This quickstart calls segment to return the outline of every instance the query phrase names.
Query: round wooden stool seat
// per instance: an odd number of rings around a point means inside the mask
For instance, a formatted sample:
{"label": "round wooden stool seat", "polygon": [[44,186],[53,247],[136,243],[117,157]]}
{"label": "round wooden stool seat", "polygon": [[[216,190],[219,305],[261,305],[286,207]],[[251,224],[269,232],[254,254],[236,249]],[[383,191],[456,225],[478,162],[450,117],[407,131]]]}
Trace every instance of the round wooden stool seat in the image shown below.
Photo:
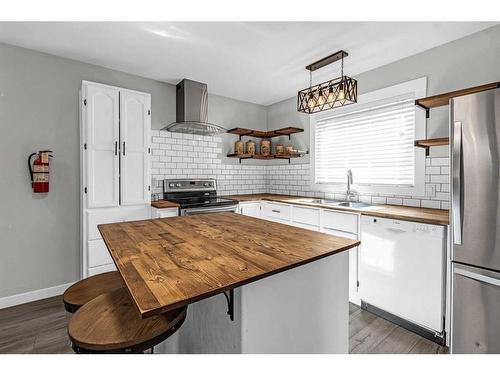
{"label": "round wooden stool seat", "polygon": [[68,326],[68,333],[73,345],[73,349],[78,353],[140,353],[154,346],[163,341],[175,332],[182,324],[186,316],[187,306],[142,320],[126,288],[122,288],[102,294],[80,308],[71,319]]}
{"label": "round wooden stool seat", "polygon": [[123,288],[125,285],[118,271],[111,271],[86,278],[75,283],[63,293],[63,301],[67,312],[74,313],[83,305],[104,293],[118,289]]}

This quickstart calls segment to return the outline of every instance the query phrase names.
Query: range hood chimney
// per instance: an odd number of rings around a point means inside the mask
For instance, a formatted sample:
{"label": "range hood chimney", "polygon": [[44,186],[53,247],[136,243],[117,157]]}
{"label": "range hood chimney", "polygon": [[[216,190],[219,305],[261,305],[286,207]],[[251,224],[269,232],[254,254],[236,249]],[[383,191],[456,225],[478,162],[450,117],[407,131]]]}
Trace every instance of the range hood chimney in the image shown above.
{"label": "range hood chimney", "polygon": [[172,132],[193,134],[200,135],[212,135],[226,132],[226,129],[220,126],[208,123],[208,93],[206,84],[186,79],[184,79],[176,85],[176,122],[170,124],[161,129]]}

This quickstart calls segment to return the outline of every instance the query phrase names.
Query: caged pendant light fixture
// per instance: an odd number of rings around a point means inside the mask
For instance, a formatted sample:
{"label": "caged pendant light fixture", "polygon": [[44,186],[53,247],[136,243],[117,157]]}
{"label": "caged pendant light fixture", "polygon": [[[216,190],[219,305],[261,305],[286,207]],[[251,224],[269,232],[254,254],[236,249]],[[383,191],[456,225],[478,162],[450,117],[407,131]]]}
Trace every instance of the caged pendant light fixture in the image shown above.
{"label": "caged pendant light fixture", "polygon": [[[310,83],[309,87],[298,92],[297,103],[297,111],[310,114],[327,110],[337,107],[355,103],[357,102],[357,80],[344,75],[343,70],[343,58],[348,56],[347,52],[342,50],[306,66],[306,69],[309,70],[310,78]],[[341,73],[340,77],[312,86],[312,72],[341,59]]]}

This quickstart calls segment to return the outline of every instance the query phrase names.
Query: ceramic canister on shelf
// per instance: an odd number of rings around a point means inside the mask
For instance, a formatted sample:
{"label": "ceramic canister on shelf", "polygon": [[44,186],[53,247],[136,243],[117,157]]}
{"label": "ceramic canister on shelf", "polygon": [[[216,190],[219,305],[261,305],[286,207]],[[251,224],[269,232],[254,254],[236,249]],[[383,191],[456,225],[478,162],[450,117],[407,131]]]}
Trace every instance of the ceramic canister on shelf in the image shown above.
{"label": "ceramic canister on shelf", "polygon": [[276,154],[278,155],[282,155],[286,152],[285,151],[283,144],[277,144],[276,147]]}
{"label": "ceramic canister on shelf", "polygon": [[270,140],[264,139],[260,141],[260,147],[261,155],[265,156],[269,156],[271,152],[271,144]]}
{"label": "ceramic canister on shelf", "polygon": [[235,142],[234,150],[235,154],[244,154],[244,145],[242,141],[240,140],[239,140]]}
{"label": "ceramic canister on shelf", "polygon": [[251,155],[255,155],[255,142],[251,140],[248,140],[246,143],[246,153]]}

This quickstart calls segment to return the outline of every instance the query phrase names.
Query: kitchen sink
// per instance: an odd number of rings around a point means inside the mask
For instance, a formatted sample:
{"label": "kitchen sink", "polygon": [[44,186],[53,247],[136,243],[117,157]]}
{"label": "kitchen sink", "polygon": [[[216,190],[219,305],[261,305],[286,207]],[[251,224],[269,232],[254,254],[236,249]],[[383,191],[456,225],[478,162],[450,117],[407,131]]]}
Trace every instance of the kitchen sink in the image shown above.
{"label": "kitchen sink", "polygon": [[298,201],[304,203],[323,204],[329,204],[333,205],[337,203],[338,203],[338,201],[326,199],[312,198],[308,199],[301,199]]}
{"label": "kitchen sink", "polygon": [[304,199],[300,199],[299,202],[304,203],[320,204],[325,205],[329,205],[335,207],[341,207],[358,208],[362,208],[370,206],[370,204],[360,202],[340,201],[327,199],[313,198],[306,198]]}
{"label": "kitchen sink", "polygon": [[370,206],[371,205],[366,203],[360,202],[341,202],[336,204],[337,206],[346,207],[357,208],[361,208]]}

